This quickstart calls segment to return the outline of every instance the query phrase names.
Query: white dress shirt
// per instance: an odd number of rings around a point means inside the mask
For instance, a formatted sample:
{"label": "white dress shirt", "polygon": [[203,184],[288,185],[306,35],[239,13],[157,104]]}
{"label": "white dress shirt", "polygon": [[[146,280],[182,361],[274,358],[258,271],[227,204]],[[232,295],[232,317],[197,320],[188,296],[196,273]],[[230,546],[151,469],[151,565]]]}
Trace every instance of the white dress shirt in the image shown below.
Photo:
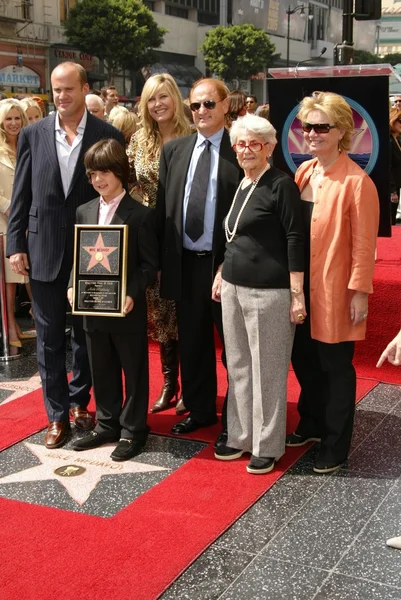
{"label": "white dress shirt", "polygon": [[85,110],[82,118],[77,127],[77,134],[70,146],[67,140],[67,134],[61,126],[58,113],[56,113],[55,124],[55,134],[56,148],[62,182],[65,197],[67,197],[73,175],[80,151],[87,120],[87,111]]}
{"label": "white dress shirt", "polygon": [[[222,137],[225,129],[223,128],[208,138],[198,132],[187,175],[184,197],[183,208],[183,244],[184,248],[194,251],[212,251],[213,234],[216,206],[217,186],[217,180],[219,160],[219,154]],[[211,164],[209,180],[207,191],[204,221],[204,232],[200,238],[194,242],[186,235],[185,230],[186,215],[189,199],[191,187],[198,160],[205,146],[204,142],[207,138],[210,142],[211,160]]]}

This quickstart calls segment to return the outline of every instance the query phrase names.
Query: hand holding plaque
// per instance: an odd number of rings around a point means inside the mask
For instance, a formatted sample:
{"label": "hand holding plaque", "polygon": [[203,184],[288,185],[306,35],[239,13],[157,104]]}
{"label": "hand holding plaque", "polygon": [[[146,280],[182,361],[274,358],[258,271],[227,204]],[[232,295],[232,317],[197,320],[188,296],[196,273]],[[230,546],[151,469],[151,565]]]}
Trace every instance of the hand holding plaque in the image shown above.
{"label": "hand holding plaque", "polygon": [[73,294],[72,313],[77,315],[96,316],[125,316],[124,308],[126,292],[127,264],[127,249],[128,225],[83,225],[77,224],[75,228],[73,276]]}

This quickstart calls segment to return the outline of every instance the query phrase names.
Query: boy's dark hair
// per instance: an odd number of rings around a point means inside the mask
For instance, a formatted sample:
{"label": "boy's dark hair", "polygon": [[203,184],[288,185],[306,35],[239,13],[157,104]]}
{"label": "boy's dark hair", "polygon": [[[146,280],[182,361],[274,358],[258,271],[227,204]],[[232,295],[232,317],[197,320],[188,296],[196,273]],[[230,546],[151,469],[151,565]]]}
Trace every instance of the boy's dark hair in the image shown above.
{"label": "boy's dark hair", "polygon": [[115,139],[107,139],[101,140],[89,148],[84,157],[84,163],[87,175],[90,180],[90,173],[94,171],[111,171],[121,182],[125,187],[128,183],[130,169],[127,155],[122,145]]}

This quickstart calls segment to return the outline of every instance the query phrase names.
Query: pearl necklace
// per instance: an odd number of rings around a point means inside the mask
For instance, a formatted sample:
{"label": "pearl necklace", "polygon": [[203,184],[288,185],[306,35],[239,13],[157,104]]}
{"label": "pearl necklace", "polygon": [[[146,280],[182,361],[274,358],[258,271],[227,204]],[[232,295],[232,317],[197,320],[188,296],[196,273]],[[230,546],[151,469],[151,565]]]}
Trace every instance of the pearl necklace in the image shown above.
{"label": "pearl necklace", "polygon": [[253,181],[250,189],[241,207],[234,224],[232,231],[230,231],[228,223],[230,217],[232,212],[240,189],[245,178],[241,182],[236,192],[231,206],[227,216],[225,220],[225,234],[227,242],[230,243],[232,242],[236,234],[240,218],[252,194],[259,182],[259,181],[266,171],[271,168],[269,163],[261,172]]}

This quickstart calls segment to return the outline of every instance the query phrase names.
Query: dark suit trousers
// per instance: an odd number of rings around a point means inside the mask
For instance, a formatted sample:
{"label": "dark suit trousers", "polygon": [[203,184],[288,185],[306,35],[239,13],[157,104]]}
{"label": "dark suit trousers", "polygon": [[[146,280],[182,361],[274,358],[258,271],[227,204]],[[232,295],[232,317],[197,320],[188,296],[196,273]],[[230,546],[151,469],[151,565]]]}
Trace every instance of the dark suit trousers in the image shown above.
{"label": "dark suit trousers", "polygon": [[69,416],[68,412],[70,407],[77,406],[87,407],[90,397],[91,379],[84,332],[82,328],[82,319],[73,317],[73,329],[71,341],[73,352],[73,376],[69,387],[67,380],[66,365],[66,338],[65,334],[66,320],[66,295],[70,269],[64,268],[57,279],[52,282],[42,282],[30,278],[33,301],[33,308],[37,337],[37,356],[39,373],[41,377],[44,401],[49,421],[69,421]]}
{"label": "dark suit trousers", "polygon": [[[147,419],[149,387],[148,344],[146,328],[141,333],[109,333],[96,330],[86,333],[89,358],[91,367],[96,404],[96,416],[97,420],[96,431],[113,431],[122,437],[140,442],[146,442],[149,429],[146,423]],[[124,373],[126,398],[123,404],[122,369]]]}
{"label": "dark suit trousers", "polygon": [[184,250],[182,266],[182,299],[177,302],[177,314],[179,339],[182,388],[185,405],[191,416],[200,423],[205,423],[216,418],[216,403],[217,387],[216,364],[216,352],[214,340],[214,326],[215,324],[223,343],[222,315],[220,303],[211,300],[212,274],[212,255],[201,256]]}
{"label": "dark suit trousers", "polygon": [[320,456],[329,464],[334,464],[346,460],[350,447],[353,428],[356,394],[356,374],[352,362],[354,351],[354,342],[343,342],[331,344],[320,342],[312,339],[310,332],[310,320],[308,316],[303,325],[297,326],[292,355],[292,364],[296,375],[301,387],[301,392],[298,403],[298,411],[301,418],[296,433],[303,436],[322,437]]}

